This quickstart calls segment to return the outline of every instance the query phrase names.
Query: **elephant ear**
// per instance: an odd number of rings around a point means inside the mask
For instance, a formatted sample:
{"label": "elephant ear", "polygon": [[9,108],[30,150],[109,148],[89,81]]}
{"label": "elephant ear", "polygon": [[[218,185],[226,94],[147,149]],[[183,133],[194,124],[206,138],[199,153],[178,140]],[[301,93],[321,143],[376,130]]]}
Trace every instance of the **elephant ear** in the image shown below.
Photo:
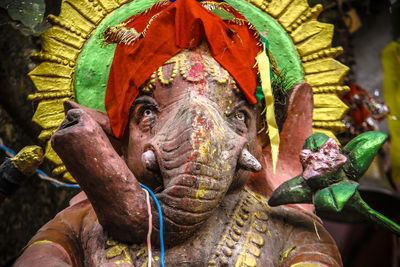
{"label": "elephant ear", "polygon": [[[274,174],[272,170],[272,162],[270,145],[261,151],[262,137],[258,137],[255,154],[262,164],[263,170],[257,173],[252,174],[249,180],[248,184],[252,189],[261,194],[268,196],[282,183],[298,175],[302,172],[302,166],[299,160],[299,155],[305,141],[312,133],[313,96],[312,89],[308,83],[299,83],[292,90],[289,99],[289,103],[287,117],[283,125],[280,135],[280,145],[276,173]],[[312,205],[302,204],[297,206],[308,211],[313,210]]]}
{"label": "elephant ear", "polygon": [[68,100],[64,102],[64,111],[66,115],[68,111],[72,109],[80,109],[84,111],[90,115],[101,127],[103,129],[114,148],[118,154],[121,154],[121,149],[122,145],[121,141],[114,136],[110,123],[110,121],[107,114],[103,112],[90,108],[80,105],[75,102]]}

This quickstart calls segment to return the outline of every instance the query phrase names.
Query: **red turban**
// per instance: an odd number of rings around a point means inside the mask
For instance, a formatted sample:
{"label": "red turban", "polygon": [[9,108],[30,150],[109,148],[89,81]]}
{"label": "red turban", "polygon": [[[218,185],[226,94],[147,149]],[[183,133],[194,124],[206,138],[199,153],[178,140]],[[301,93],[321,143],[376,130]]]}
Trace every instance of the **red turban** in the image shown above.
{"label": "red turban", "polygon": [[[118,44],[115,53],[109,76],[105,100],[105,106],[114,134],[118,138],[122,137],[128,122],[131,105],[139,93],[139,88],[151,75],[155,71],[169,59],[184,49],[196,47],[203,39],[207,40],[213,57],[227,70],[236,81],[249,102],[253,104],[257,102],[255,95],[257,84],[257,71],[255,58],[262,48],[258,45],[259,39],[254,36],[257,32],[249,29],[247,23],[235,23],[223,20],[218,16],[207,10],[194,0],[179,0],[168,5],[161,10],[156,8],[152,9],[147,13],[132,17],[126,27],[133,28],[140,33],[146,28],[152,16],[159,13],[149,25],[145,37],[140,38],[130,45],[122,43]],[[242,16],[233,10],[232,14],[237,18],[244,20]]]}

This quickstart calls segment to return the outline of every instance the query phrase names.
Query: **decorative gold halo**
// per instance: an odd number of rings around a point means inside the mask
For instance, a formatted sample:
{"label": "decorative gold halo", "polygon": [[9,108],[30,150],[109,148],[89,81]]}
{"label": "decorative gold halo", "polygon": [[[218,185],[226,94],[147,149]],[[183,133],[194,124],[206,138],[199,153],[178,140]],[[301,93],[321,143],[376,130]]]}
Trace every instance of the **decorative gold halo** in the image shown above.
{"label": "decorative gold halo", "polygon": [[[29,75],[37,89],[36,93],[29,96],[29,100],[38,102],[38,106],[32,120],[43,128],[39,139],[47,142],[45,157],[56,165],[53,171],[53,175],[60,176],[71,182],[76,182],[67,171],[61,160],[51,147],[50,138],[64,118],[63,101],[68,100],[74,100],[73,81],[78,58],[86,42],[90,38],[97,27],[107,16],[120,7],[132,1],[128,0],[62,0],[60,16],[49,15],[48,18],[54,26],[42,34],[42,51],[31,56],[41,63]],[[321,5],[310,8],[306,0],[249,0],[249,3],[257,7],[270,16],[288,33],[296,49],[304,71],[304,80],[313,86],[314,96],[313,132],[322,132],[330,136],[344,130],[344,126],[340,121],[348,107],[337,97],[349,91],[348,86],[341,86],[342,81],[349,68],[333,58],[342,53],[342,47],[332,48],[331,44],[333,36],[333,25],[318,22],[317,18],[322,9]]]}

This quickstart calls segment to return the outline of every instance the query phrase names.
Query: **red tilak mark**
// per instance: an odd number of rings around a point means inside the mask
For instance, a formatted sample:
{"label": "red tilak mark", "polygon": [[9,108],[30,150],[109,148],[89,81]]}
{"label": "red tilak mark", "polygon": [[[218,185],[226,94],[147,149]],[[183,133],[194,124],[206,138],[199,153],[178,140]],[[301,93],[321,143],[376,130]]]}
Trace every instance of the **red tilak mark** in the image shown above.
{"label": "red tilak mark", "polygon": [[195,181],[196,181],[196,177],[194,176],[192,176],[192,180]]}
{"label": "red tilak mark", "polygon": [[206,124],[205,123],[205,119],[200,117],[198,117],[197,120],[198,123],[202,125]]}
{"label": "red tilak mark", "polygon": [[189,159],[187,160],[191,161],[197,158],[199,156],[197,155],[199,154],[195,153],[193,154],[187,158]]}
{"label": "red tilak mark", "polygon": [[[198,85],[196,89],[198,95],[205,95],[206,82],[205,77],[205,68],[202,62],[201,62],[197,62],[192,65],[189,73],[189,77],[194,80],[197,80],[197,84],[199,85],[201,84],[204,86],[199,88],[199,86]],[[202,59],[198,60],[200,61]]]}
{"label": "red tilak mark", "polygon": [[185,172],[189,171],[190,167],[190,163],[188,163],[185,168]]}
{"label": "red tilak mark", "polygon": [[205,73],[204,69],[204,65],[200,63],[198,63],[193,65],[192,65],[190,70],[189,77],[193,79],[198,79],[196,78],[204,77],[204,73]]}

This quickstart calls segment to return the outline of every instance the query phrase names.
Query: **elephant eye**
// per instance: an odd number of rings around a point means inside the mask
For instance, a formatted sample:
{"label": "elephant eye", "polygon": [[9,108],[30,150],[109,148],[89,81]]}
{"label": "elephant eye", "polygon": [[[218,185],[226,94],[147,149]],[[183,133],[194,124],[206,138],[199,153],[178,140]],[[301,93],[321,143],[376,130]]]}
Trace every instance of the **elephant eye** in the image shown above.
{"label": "elephant eye", "polygon": [[146,109],[143,111],[143,115],[146,117],[150,117],[154,116],[153,111],[150,109]]}
{"label": "elephant eye", "polygon": [[227,108],[226,114],[227,120],[231,128],[241,135],[245,135],[248,131],[249,124],[252,120],[253,116],[252,117],[251,109],[248,105],[246,100],[243,100],[238,103],[236,103],[229,108]]}
{"label": "elephant eye", "polygon": [[156,122],[157,112],[157,111],[153,109],[155,108],[154,106],[142,105],[137,112],[136,119],[138,121],[136,121],[140,128],[142,132],[146,132],[150,131],[151,132]]}
{"label": "elephant eye", "polygon": [[245,113],[241,111],[239,111],[235,112],[235,115],[234,115],[237,120],[243,122],[245,121],[246,117]]}

